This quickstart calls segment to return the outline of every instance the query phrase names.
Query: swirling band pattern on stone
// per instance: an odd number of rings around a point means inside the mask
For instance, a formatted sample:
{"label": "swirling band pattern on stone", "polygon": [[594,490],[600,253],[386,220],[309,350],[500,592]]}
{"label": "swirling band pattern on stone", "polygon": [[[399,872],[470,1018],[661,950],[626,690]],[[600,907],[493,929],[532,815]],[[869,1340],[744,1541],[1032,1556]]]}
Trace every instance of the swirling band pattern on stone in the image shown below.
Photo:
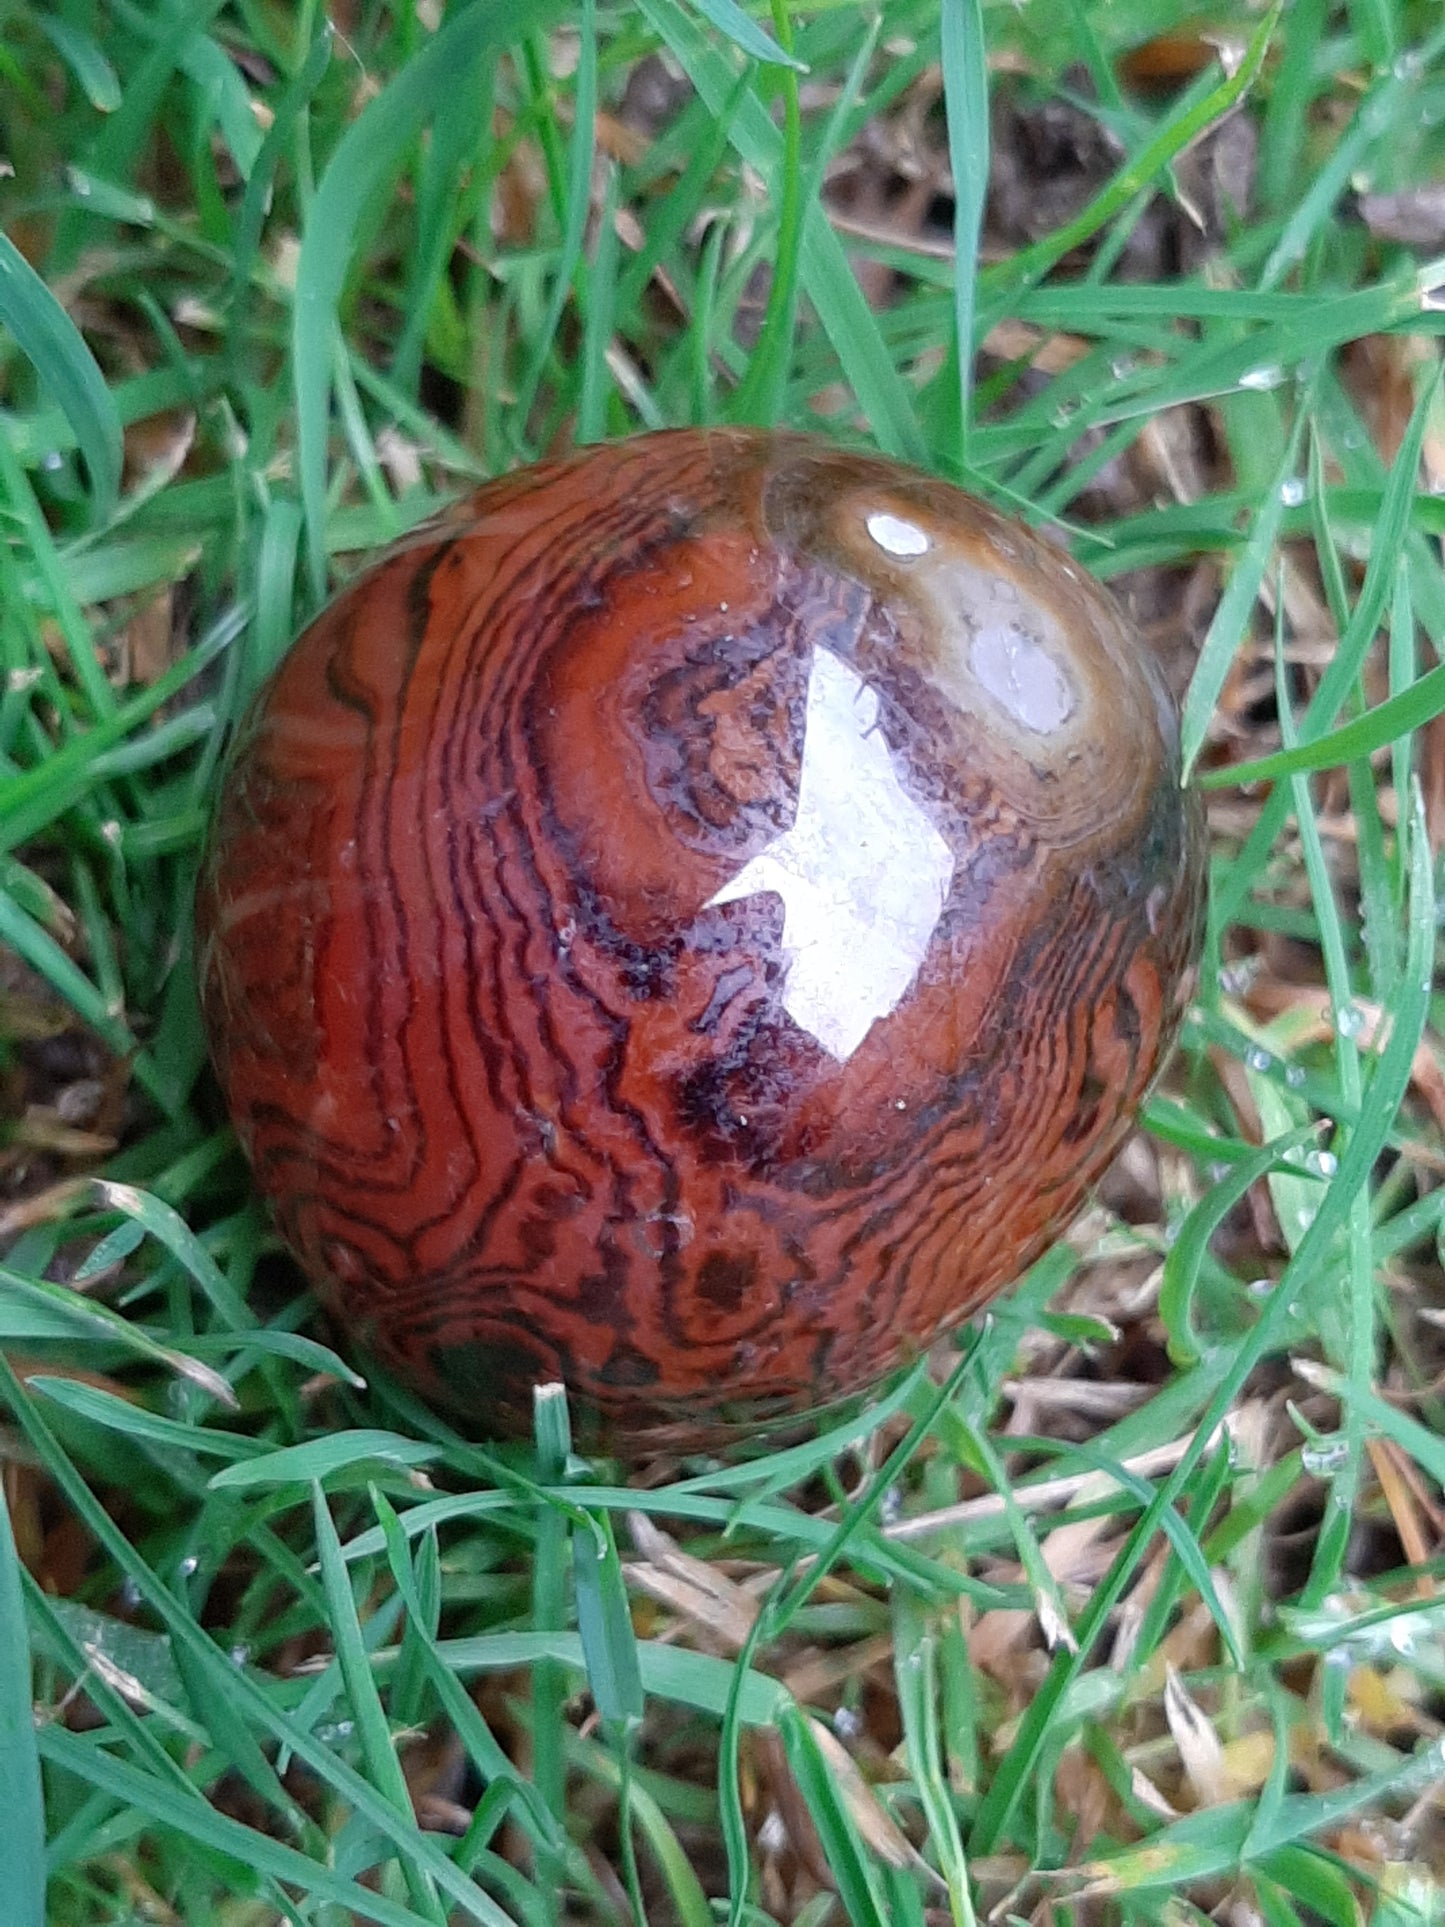
{"label": "swirling band pattern on stone", "polygon": [[[1176,1029],[1196,938],[1201,868],[1198,818],[1180,797],[1167,703],[1109,601],[1040,543],[942,485],[797,439],[685,433],[622,445],[492,485],[371,572],[313,626],[264,692],[228,775],[199,896],[203,995],[223,1088],[284,1233],[334,1308],[407,1375],[490,1423],[526,1423],[534,1377],[559,1375],[623,1437],[679,1422],[704,1436],[721,1412],[765,1414],[859,1390],[1010,1281],[1068,1218],[1119,1142]],[[968,597],[983,555],[997,574],[971,628]],[[1047,657],[1041,697],[1023,686]]]}

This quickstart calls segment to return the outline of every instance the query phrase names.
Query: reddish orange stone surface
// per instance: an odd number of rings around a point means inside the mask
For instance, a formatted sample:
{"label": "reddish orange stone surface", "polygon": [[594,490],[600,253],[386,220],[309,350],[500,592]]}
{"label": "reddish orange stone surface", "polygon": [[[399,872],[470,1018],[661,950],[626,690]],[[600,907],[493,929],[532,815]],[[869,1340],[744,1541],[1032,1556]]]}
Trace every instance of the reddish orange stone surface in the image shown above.
{"label": "reddish orange stone surface", "polygon": [[1180,789],[1174,715],[1157,673],[1106,593],[1050,544],[944,483],[800,437],[685,430],[594,450],[490,484],[363,575],[303,634],[248,716],[219,801],[198,897],[200,978],[215,1062],[238,1133],[287,1240],[350,1336],[483,1430],[528,1425],[533,1383],[562,1379],[589,1434],[624,1446],[709,1440],[867,1388],[1010,1283],[1066,1224],[1119,1144],[1174,1035],[1191,985],[1200,911],[1203,836],[1196,801]]}

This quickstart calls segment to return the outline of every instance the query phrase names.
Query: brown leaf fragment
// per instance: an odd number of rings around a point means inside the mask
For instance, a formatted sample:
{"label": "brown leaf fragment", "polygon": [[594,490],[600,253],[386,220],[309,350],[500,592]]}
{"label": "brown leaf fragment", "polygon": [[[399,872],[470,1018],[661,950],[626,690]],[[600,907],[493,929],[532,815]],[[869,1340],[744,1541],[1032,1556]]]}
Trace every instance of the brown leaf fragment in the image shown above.
{"label": "brown leaf fragment", "polygon": [[1136,1799],[1145,1807],[1167,1823],[1179,1819],[1181,1815],[1149,1777],[1138,1767],[1131,1769],[1131,1789]]}
{"label": "brown leaf fragment", "polygon": [[847,1682],[864,1678],[875,1668],[890,1663],[893,1652],[892,1633],[882,1633],[856,1642],[822,1651],[811,1651],[783,1672],[783,1682],[799,1703],[812,1704],[822,1700]]}
{"label": "brown leaf fragment", "polygon": [[754,1803],[762,1809],[758,1829],[758,1844],[769,1862],[775,1861],[785,1850],[797,1857],[816,1888],[831,1889],[835,1883],[808,1807],[790,1771],[780,1734],[771,1729],[761,1728],[749,1732],[747,1751],[756,1770]]}
{"label": "brown leaf fragment", "polygon": [[828,1725],[814,1715],[808,1715],[813,1736],[825,1758],[841,1798],[866,1845],[887,1864],[901,1870],[910,1867],[927,1874],[931,1884],[938,1884],[938,1876],[924,1863],[891,1816],[887,1813],[850,1755]]}
{"label": "brown leaf fragment", "polygon": [[82,1204],[88,1195],[87,1181],[81,1178],[70,1178],[57,1183],[0,1210],[0,1238],[9,1238],[35,1226],[56,1221],[67,1216]]}
{"label": "brown leaf fragment", "polygon": [[[1366,1448],[1408,1564],[1422,1568],[1432,1556],[1431,1542],[1426,1535],[1417,1496],[1406,1478],[1399,1448],[1387,1439],[1373,1438],[1366,1440]],[[1434,1584],[1423,1576],[1418,1586],[1421,1596],[1433,1596]]]}
{"label": "brown leaf fragment", "polygon": [[1433,183],[1396,192],[1360,194],[1357,200],[1358,211],[1366,226],[1375,237],[1435,252],[1445,247],[1445,184]]}
{"label": "brown leaf fragment", "polygon": [[1445,846],[1445,713],[1432,718],[1418,734],[1420,780],[1425,802],[1427,831],[1432,852],[1436,857]]}
{"label": "brown leaf fragment", "polygon": [[1226,1792],[1226,1798],[1230,1800],[1252,1796],[1263,1787],[1273,1765],[1275,1742],[1272,1731],[1261,1728],[1225,1743],[1223,1751]]}
{"label": "brown leaf fragment", "polygon": [[1055,1797],[1060,1812],[1069,1816],[1072,1822],[1071,1856],[1079,1856],[1086,1852],[1101,1832],[1105,1830],[1115,1809],[1113,1790],[1107,1777],[1091,1754],[1081,1745],[1074,1744],[1065,1748],[1054,1776]]}
{"label": "brown leaf fragment", "polygon": [[737,1653],[747,1640],[758,1611],[758,1602],[749,1592],[717,1567],[688,1555],[643,1513],[629,1514],[629,1530],[634,1545],[644,1557],[626,1563],[623,1571],[630,1587],[656,1600],[728,1653]]}
{"label": "brown leaf fragment", "polygon": [[117,1148],[117,1140],[110,1135],[77,1127],[58,1114],[58,1106],[32,1104],[27,1107],[23,1116],[14,1126],[11,1141],[31,1149],[52,1151],[62,1158],[92,1160],[107,1156]]}
{"label": "brown leaf fragment", "polygon": [[1179,1674],[1170,1666],[1167,1674],[1164,1696],[1164,1711],[1186,1775],[1198,1806],[1213,1806],[1221,1803],[1226,1796],[1227,1780],[1223,1746],[1210,1720],[1190,1694]]}

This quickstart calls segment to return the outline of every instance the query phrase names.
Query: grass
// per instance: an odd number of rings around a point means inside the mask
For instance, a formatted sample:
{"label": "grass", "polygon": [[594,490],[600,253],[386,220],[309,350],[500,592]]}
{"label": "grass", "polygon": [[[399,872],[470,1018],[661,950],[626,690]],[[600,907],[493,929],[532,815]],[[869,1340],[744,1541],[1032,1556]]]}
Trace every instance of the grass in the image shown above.
{"label": "grass", "polygon": [[[0,1923],[553,1922],[1262,1922],[1271,1927],[1445,1920],[1445,1437],[1439,849],[1445,824],[1445,575],[1441,574],[1445,245],[1401,242],[1361,196],[1411,195],[1445,170],[1445,33],[1427,0],[1223,1],[1180,74],[1151,82],[1140,54],[1180,13],[1157,0],[738,7],[729,0],[347,8],[331,27],[316,4],[3,5],[4,227],[0,261],[0,1374]],[[1188,656],[1185,750],[1211,805],[1214,855],[1205,976],[1174,1068],[1103,1203],[953,1352],[835,1430],[744,1465],[676,1464],[632,1484],[573,1455],[564,1408],[544,1404],[532,1446],[483,1447],[336,1355],[256,1204],[208,1083],[188,964],[190,883],[225,740],[250,691],[353,562],[469,485],[560,445],[662,425],[731,420],[797,423],[921,462],[1055,526]],[[1072,203],[1019,234],[986,210],[987,100],[1096,134]],[[920,143],[939,158],[928,221],[903,214]],[[1211,187],[1242,129],[1251,191],[1242,210]],[[847,212],[863,154],[894,199]]]}

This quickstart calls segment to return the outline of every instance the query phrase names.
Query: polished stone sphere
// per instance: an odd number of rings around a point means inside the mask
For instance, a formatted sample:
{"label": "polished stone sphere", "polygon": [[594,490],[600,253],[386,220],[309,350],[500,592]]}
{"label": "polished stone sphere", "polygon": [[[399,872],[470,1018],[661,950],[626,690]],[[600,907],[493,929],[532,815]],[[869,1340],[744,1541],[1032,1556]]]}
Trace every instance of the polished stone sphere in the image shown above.
{"label": "polished stone sphere", "polygon": [[248,714],[218,802],[198,893],[200,983],[214,1060],[236,1129],[288,1243],[350,1338],[482,1431],[527,1427],[536,1383],[564,1381],[584,1436],[628,1450],[719,1441],[871,1387],[1014,1280],[1067,1223],[1122,1140],[1174,1036],[1191,987],[1199,937],[1203,837],[1197,801],[1181,789],[1175,714],[1157,669],[1107,593],[1050,543],[948,484],[804,436],[724,430],[656,434],[527,469],[486,486],[362,574],[301,637]]}

